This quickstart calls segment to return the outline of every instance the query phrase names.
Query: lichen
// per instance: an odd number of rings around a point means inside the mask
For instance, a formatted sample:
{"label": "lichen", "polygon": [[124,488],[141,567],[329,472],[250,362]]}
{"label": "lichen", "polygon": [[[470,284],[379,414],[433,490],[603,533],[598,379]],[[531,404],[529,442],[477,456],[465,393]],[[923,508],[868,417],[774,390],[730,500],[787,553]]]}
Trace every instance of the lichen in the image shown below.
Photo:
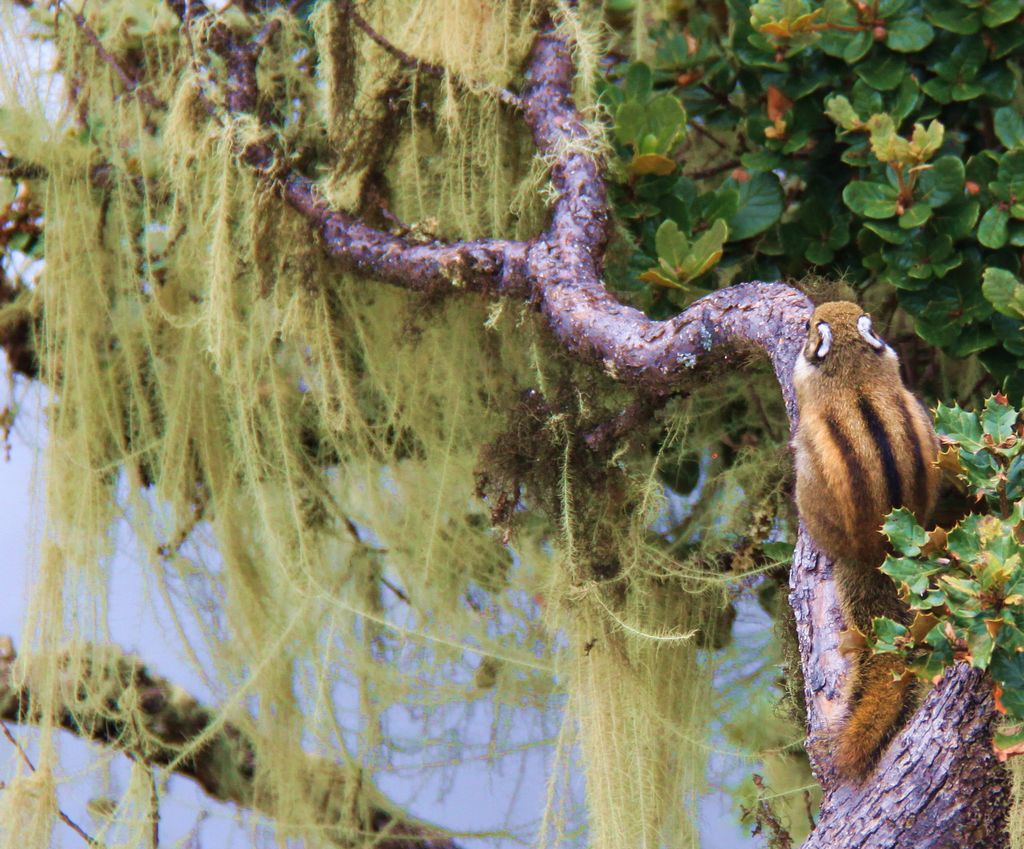
{"label": "lichen", "polygon": [[[525,749],[553,747],[564,764],[577,734],[586,768],[589,846],[697,845],[696,798],[703,785],[713,663],[692,639],[662,639],[710,629],[727,602],[723,576],[705,566],[732,541],[745,518],[727,514],[743,494],[774,500],[769,473],[754,454],[713,481],[720,518],[695,510],[688,545],[675,550],[651,530],[666,514],[663,467],[710,445],[720,426],[686,403],[671,416],[654,457],[624,439],[608,457],[587,451],[581,436],[620,410],[627,394],[597,370],[573,365],[552,349],[538,318],[527,310],[493,310],[460,292],[431,301],[337,270],[301,219],[238,158],[239,145],[264,130],[224,110],[224,82],[201,72],[202,35],[129,21],[101,2],[88,5],[91,23],[114,50],[131,43],[166,108],[153,108],[130,96],[64,13],[55,21],[57,68],[67,82],[67,122],[88,115],[77,133],[55,127],[41,102],[26,102],[14,153],[45,169],[46,266],[39,351],[53,403],[47,425],[46,526],[22,649],[82,669],[82,699],[103,696],[86,672],[108,635],[116,540],[126,516],[152,615],[163,615],[215,698],[214,723],[241,722],[258,743],[255,787],[278,817],[273,840],[329,843],[295,759],[306,745],[349,770],[357,788],[424,761],[455,770],[449,740],[468,747],[474,706],[494,711],[493,737],[479,751],[496,775]],[[523,121],[492,94],[517,82],[542,3],[396,0],[359,6],[373,27],[405,51],[450,71],[443,80],[411,72],[322,2],[306,27],[287,19],[260,61],[258,79],[278,110],[273,139],[283,157],[315,156],[321,191],[345,210],[414,231],[426,221],[439,237],[532,236],[544,225],[543,170]],[[588,97],[602,34],[599,17],[556,4],[564,30],[575,33],[580,94]],[[137,813],[150,789],[133,774],[102,837],[105,846],[140,846]],[[37,817],[53,817],[54,796],[5,793],[24,802],[24,834],[0,824],[0,845],[38,848],[49,840]],[[540,846],[579,829],[585,819],[564,802],[573,782],[557,775],[551,783]],[[46,678],[37,691],[44,740],[55,737],[63,694]],[[604,144],[593,121],[579,151],[596,155]],[[60,772],[55,746],[41,751],[40,770]],[[182,744],[181,760],[207,741],[201,736]],[[355,799],[341,829],[359,826]],[[160,3],[133,3],[161,21]],[[7,76],[5,99],[27,83]],[[129,718],[141,704],[117,704]]]}

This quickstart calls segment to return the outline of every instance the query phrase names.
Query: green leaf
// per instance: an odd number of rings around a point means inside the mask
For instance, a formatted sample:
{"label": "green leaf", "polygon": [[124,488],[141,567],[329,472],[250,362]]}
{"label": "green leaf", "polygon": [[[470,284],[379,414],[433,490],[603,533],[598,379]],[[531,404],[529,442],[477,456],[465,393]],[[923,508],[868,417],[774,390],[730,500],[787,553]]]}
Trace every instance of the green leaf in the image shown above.
{"label": "green leaf", "polygon": [[671,95],[662,95],[651,99],[647,105],[647,120],[650,131],[658,138],[660,148],[653,152],[666,153],[683,133],[686,122],[686,113],[679,100]]}
{"label": "green leaf", "polygon": [[971,655],[971,665],[980,669],[987,669],[990,663],[995,645],[995,641],[983,621],[972,624],[967,633],[967,642]]}
{"label": "green leaf", "polygon": [[908,508],[898,508],[887,516],[883,525],[882,530],[896,550],[909,557],[916,557],[928,540],[927,532],[919,525],[916,519]]}
{"label": "green leaf", "polygon": [[981,555],[981,545],[977,531],[977,516],[971,516],[949,532],[947,536],[946,547],[949,553],[961,564],[969,568]]}
{"label": "green leaf", "polygon": [[754,152],[744,153],[740,158],[741,165],[746,169],[750,171],[770,171],[782,165],[784,158],[774,151],[763,150]]}
{"label": "green leaf", "polygon": [[646,123],[645,109],[639,102],[630,100],[619,106],[615,114],[614,135],[619,142],[626,145],[635,143],[645,131]]}
{"label": "green leaf", "polygon": [[891,217],[896,214],[898,194],[896,189],[886,184],[866,181],[856,181],[848,184],[843,191],[843,199],[846,204],[854,213],[868,218],[883,219]]}
{"label": "green leaf", "polygon": [[866,30],[862,30],[848,37],[844,44],[842,52],[842,58],[847,64],[852,65],[860,61],[870,50],[874,43],[870,32]]}
{"label": "green leaf", "polygon": [[739,194],[739,206],[736,212],[729,220],[729,241],[740,241],[764,232],[780,218],[784,208],[784,197],[778,177],[772,172],[753,173],[745,183],[735,183],[731,178],[725,183],[735,185]]}
{"label": "green leaf", "polygon": [[960,35],[970,35],[978,32],[981,27],[980,17],[976,11],[967,9],[959,0],[940,0],[940,2],[928,2],[925,18],[935,26]]}
{"label": "green leaf", "polygon": [[723,218],[728,221],[738,211],[740,199],[739,192],[734,188],[735,182],[728,179],[718,190],[700,195],[694,205],[694,220],[707,222],[711,222],[718,218]]}
{"label": "green leaf", "polygon": [[1024,47],[1024,27],[1018,25],[1014,26],[1006,26],[990,31],[988,35],[990,39],[991,59],[1001,59],[1012,55]]}
{"label": "green leaf", "polygon": [[980,82],[967,81],[953,83],[950,94],[952,100],[958,102],[974,100],[987,92],[984,84]]}
{"label": "green leaf", "polygon": [[835,256],[835,251],[822,242],[810,242],[807,246],[804,252],[804,257],[813,264],[818,265],[825,265],[832,262]]}
{"label": "green leaf", "polygon": [[886,113],[876,113],[871,116],[866,123],[869,129],[869,138],[872,150],[879,161],[889,163],[908,164],[913,160],[910,142],[897,134],[894,119]]}
{"label": "green leaf", "polygon": [[723,253],[722,247],[729,234],[729,229],[724,220],[718,218],[711,227],[694,242],[687,255],[680,264],[680,275],[685,280],[693,280],[705,273],[719,261]]}
{"label": "green leaf", "polygon": [[855,73],[870,86],[879,91],[890,91],[897,88],[908,71],[906,63],[902,58],[893,53],[879,55],[855,66]]}
{"label": "green leaf", "polygon": [[[923,123],[915,123],[911,140],[916,158],[921,162],[926,162],[941,148],[944,138],[945,129],[943,123],[933,119],[926,128]],[[960,167],[962,181],[963,168],[962,163]],[[958,162],[957,157],[948,157]]]}
{"label": "green leaf", "polygon": [[994,131],[1000,142],[1008,149],[1024,147],[1024,119],[1014,107],[1000,107],[994,111]]}
{"label": "green leaf", "polygon": [[1024,318],[1024,286],[1013,273],[1000,268],[990,267],[983,272],[982,291],[984,296],[1000,314],[1015,318]]}
{"label": "green leaf", "polygon": [[995,333],[988,324],[971,324],[961,327],[954,342],[949,345],[949,352],[955,357],[963,358],[990,348],[997,343]]}
{"label": "green leaf", "polygon": [[951,50],[942,54],[942,58],[930,67],[944,80],[952,84],[968,82],[974,79],[985,62],[987,57],[987,51],[984,40],[980,37],[975,37],[956,40]]}
{"label": "green leaf", "polygon": [[890,244],[900,245],[904,243],[908,237],[907,233],[891,221],[869,221],[864,222],[863,226],[883,239]]}
{"label": "green leaf", "polygon": [[900,229],[912,229],[920,226],[927,222],[931,216],[933,210],[925,203],[917,203],[900,216],[898,220]]}
{"label": "green leaf", "polygon": [[928,568],[927,562],[914,558],[898,558],[890,556],[886,560],[880,570],[899,584],[905,585],[910,593],[916,596],[922,595],[928,588],[930,575],[934,570]]}
{"label": "green leaf", "polygon": [[857,79],[853,84],[851,102],[857,114],[870,116],[884,111],[884,104],[882,94],[861,79]]}
{"label": "green leaf", "polygon": [[861,120],[847,98],[841,95],[837,95],[826,99],[825,104],[825,114],[844,130],[849,131],[859,128],[862,124]]}
{"label": "green leaf", "polygon": [[900,16],[911,4],[912,0],[878,0],[875,4],[875,8],[879,17],[886,20],[891,19],[895,19]]}
{"label": "green leaf", "polygon": [[981,417],[983,432],[991,438],[997,446],[1008,440],[1014,435],[1014,430],[1018,417],[1018,411],[1007,403],[999,400],[993,395],[986,400],[985,407]]}
{"label": "green leaf", "polygon": [[660,224],[655,236],[655,244],[658,258],[665,261],[671,268],[677,269],[690,251],[690,245],[688,240],[673,220],[667,219]]}
{"label": "green leaf", "polygon": [[675,289],[683,289],[685,288],[679,281],[676,275],[659,268],[651,268],[638,275],[639,280],[666,288]]}
{"label": "green leaf", "polygon": [[982,23],[988,28],[997,28],[1015,19],[1021,12],[1020,0],[987,0],[981,7]]}
{"label": "green leaf", "polygon": [[1011,500],[1024,505],[1024,495],[1024,453],[1021,454],[1011,460],[1007,473],[1007,497]]}
{"label": "green leaf", "polygon": [[907,53],[920,51],[930,44],[935,35],[933,27],[922,19],[908,17],[897,20],[887,26],[887,32],[885,42],[890,49],[898,52]]}
{"label": "green leaf", "polygon": [[960,456],[961,464],[966,474],[966,481],[975,492],[983,494],[993,492],[992,479],[999,471],[998,462],[987,450],[982,449],[974,452],[962,451]]}
{"label": "green leaf", "polygon": [[922,91],[931,98],[939,103],[944,104],[951,102],[953,84],[938,76],[928,80],[922,84]]}
{"label": "green leaf", "polygon": [[966,602],[976,606],[975,600],[979,597],[982,591],[979,583],[971,579],[949,574],[940,576],[939,582],[944,588],[948,598],[953,604],[950,606],[963,607]]}
{"label": "green leaf", "polygon": [[1000,206],[993,206],[983,216],[978,227],[978,241],[986,247],[994,249],[1001,248],[1007,242],[1007,226],[1009,219],[1009,213]]}
{"label": "green leaf", "polygon": [[1024,197],[1024,150],[1014,150],[1008,152],[1001,157],[998,169],[998,181],[1005,186],[1010,195],[1019,198]]}
{"label": "green leaf", "polygon": [[971,232],[978,220],[981,205],[975,200],[962,200],[950,203],[936,210],[933,216],[932,225],[937,232],[943,233],[954,241],[967,237]]}
{"label": "green leaf", "polygon": [[905,626],[886,617],[875,617],[873,621],[873,627],[877,642],[874,649],[878,652],[891,652],[897,650],[897,641],[904,639],[908,636],[908,630]]}
{"label": "green leaf", "polygon": [[888,110],[898,125],[915,110],[920,99],[920,86],[917,81],[912,75],[908,75],[902,81],[895,99]]}
{"label": "green leaf", "polygon": [[930,207],[937,208],[956,198],[962,197],[965,177],[965,166],[958,156],[948,155],[937,158],[931,166],[921,173],[914,193]]}
{"label": "green leaf", "polygon": [[623,89],[627,100],[644,101],[649,97],[653,89],[653,74],[649,66],[641,62],[630,64],[623,79]]}
{"label": "green leaf", "polygon": [[984,446],[982,440],[982,429],[977,414],[961,408],[956,403],[951,407],[946,406],[940,402],[937,407],[935,419],[935,429],[940,435],[947,436],[959,443],[966,451],[973,452],[982,450]]}
{"label": "green leaf", "polygon": [[1002,702],[1005,708],[1016,717],[1024,717],[1024,653],[1014,652],[997,651],[992,658],[989,668],[990,675],[1003,687]]}

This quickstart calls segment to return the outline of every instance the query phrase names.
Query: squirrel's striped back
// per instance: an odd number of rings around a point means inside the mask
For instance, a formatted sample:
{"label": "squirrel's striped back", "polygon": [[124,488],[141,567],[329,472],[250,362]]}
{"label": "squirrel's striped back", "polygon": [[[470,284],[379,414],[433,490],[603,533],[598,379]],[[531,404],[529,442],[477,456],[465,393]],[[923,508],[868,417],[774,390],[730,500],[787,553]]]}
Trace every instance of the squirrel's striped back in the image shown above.
{"label": "squirrel's striped back", "polygon": [[[794,442],[796,466],[796,498],[799,512],[814,543],[834,561],[839,596],[847,624],[869,633],[873,617],[884,616],[906,622],[908,617],[891,580],[879,571],[888,545],[880,530],[885,515],[897,507],[908,507],[923,524],[934,508],[938,488],[937,439],[928,414],[901,381],[896,353],[872,331],[871,319],[854,303],[838,302],[820,305],[808,323],[808,339],[793,371],[800,419]],[[847,711],[834,739],[834,763],[841,774],[856,779],[864,777],[913,707],[915,688],[913,680],[895,656],[860,653],[847,686]]]}

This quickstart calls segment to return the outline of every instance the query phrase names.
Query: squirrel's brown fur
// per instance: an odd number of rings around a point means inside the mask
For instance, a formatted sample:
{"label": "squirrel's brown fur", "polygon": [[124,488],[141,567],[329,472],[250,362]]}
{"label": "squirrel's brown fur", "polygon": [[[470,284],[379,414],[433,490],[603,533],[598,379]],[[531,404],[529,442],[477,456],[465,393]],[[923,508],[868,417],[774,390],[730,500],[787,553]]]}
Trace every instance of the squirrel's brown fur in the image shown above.
{"label": "squirrel's brown fur", "polygon": [[[848,626],[870,634],[873,617],[884,616],[906,623],[907,613],[891,580],[879,571],[888,547],[880,529],[884,516],[894,507],[907,506],[922,524],[934,508],[938,485],[937,440],[928,414],[901,381],[896,354],[872,330],[869,317],[854,303],[836,302],[819,305],[808,324],[808,340],[793,372],[800,417],[795,443],[798,509],[815,544],[834,561],[839,595]],[[913,706],[916,689],[897,657],[864,653],[856,659],[848,686],[846,714],[834,739],[834,764],[846,778],[863,779]]]}

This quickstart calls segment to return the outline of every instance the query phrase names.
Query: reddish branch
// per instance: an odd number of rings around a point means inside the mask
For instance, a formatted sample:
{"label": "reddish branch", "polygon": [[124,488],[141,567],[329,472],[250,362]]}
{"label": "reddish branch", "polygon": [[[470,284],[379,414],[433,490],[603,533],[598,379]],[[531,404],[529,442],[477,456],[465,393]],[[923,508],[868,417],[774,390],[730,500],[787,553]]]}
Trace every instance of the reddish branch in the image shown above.
{"label": "reddish branch", "polygon": [[[415,291],[431,293],[471,291],[487,297],[509,296],[528,299],[544,316],[554,336],[571,356],[596,364],[652,399],[651,403],[697,379],[707,379],[709,365],[726,363],[743,348],[758,349],[770,358],[783,393],[792,431],[797,422],[791,372],[811,304],[803,294],[781,283],[745,283],[710,294],[668,321],[654,321],[616,300],[602,284],[603,258],[609,231],[609,212],[600,159],[593,154],[590,131],[571,101],[573,69],[568,43],[554,27],[544,26],[533,45],[519,101],[539,154],[551,162],[551,182],[555,195],[548,229],[529,241],[494,240],[419,243],[374,228],[327,205],[310,180],[280,163],[269,145],[254,142],[241,151],[242,159],[279,187],[286,202],[307,219],[342,268]],[[831,567],[801,531],[791,574],[791,600],[796,620],[806,687],[810,754],[825,794],[820,820],[806,847],[848,849],[855,847],[1002,847],[1007,843],[1008,780],[990,752],[992,707],[988,683],[979,674],[960,666],[949,671],[882,759],[877,770],[862,788],[839,783],[829,768],[826,740],[841,707],[845,661],[838,647],[842,622],[831,578]],[[208,29],[207,44],[228,64],[227,103],[232,112],[256,111],[255,67],[262,41],[243,39],[218,20]],[[184,21],[211,13],[199,0],[167,0]],[[638,413],[623,411],[624,422]]]}

